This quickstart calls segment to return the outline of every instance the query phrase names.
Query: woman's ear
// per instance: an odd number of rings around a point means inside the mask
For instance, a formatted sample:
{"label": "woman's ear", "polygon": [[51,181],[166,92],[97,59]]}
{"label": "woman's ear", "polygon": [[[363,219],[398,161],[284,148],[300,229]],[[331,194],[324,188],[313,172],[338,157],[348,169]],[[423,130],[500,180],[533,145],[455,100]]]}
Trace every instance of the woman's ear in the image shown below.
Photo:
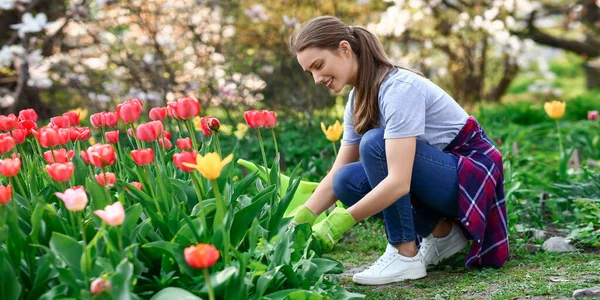
{"label": "woman's ear", "polygon": [[342,40],[339,45],[339,49],[340,53],[344,55],[348,55],[352,53],[352,49],[350,44],[346,40]]}

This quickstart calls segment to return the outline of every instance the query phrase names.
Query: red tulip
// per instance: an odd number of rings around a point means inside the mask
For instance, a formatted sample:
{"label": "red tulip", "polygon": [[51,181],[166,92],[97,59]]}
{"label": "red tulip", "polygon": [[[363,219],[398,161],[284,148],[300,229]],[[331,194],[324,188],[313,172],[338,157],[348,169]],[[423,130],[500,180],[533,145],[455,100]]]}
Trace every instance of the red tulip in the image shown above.
{"label": "red tulip", "polygon": [[112,165],[114,164],[116,155],[114,148],[109,144],[103,144],[99,143],[91,146],[87,149],[87,153],[90,163],[95,166],[101,168]]}
{"label": "red tulip", "polygon": [[0,174],[4,176],[5,177],[11,177],[15,176],[19,173],[21,164],[21,162],[19,158],[5,158],[7,159],[0,160]]}
{"label": "red tulip", "polygon": [[200,111],[200,106],[199,102],[195,99],[190,97],[184,97],[186,98],[181,98],[174,102],[169,103],[168,106],[172,108],[172,113],[176,118],[181,119],[190,119],[195,117],[199,115]]}
{"label": "red tulip", "polygon": [[168,139],[165,137],[163,137],[158,140],[160,146],[167,150],[170,150],[172,147],[172,142]]}
{"label": "red tulip", "polygon": [[91,165],[91,163],[89,159],[89,156],[86,151],[81,151],[80,154],[80,156],[83,162],[89,165]]}
{"label": "red tulip", "polygon": [[196,164],[197,152],[195,151],[192,152],[187,152],[175,153],[173,156],[173,161],[176,166],[184,172],[191,172],[195,170],[195,169],[184,166],[183,163],[185,163]]}
{"label": "red tulip", "polygon": [[32,131],[33,134],[39,142],[41,146],[47,148],[51,148],[56,146],[60,144],[61,140],[59,137],[59,132],[53,128],[49,127],[42,127],[39,131],[39,132],[35,130]]}
{"label": "red tulip", "polygon": [[143,105],[142,105],[141,101],[136,98],[127,100],[123,103],[119,104],[116,111],[119,118],[123,123],[128,124],[136,122],[139,119]]}
{"label": "red tulip", "polygon": [[24,142],[27,135],[27,133],[25,130],[17,128],[12,131],[12,136],[14,139],[16,144],[21,144]]}
{"label": "red tulip", "polygon": [[127,134],[130,136],[135,138],[136,137],[134,132],[132,128],[128,128],[130,129],[127,129]]}
{"label": "red tulip", "polygon": [[588,115],[588,120],[593,121],[597,120],[599,115],[599,112],[597,111],[588,111],[587,117]]}
{"label": "red tulip", "polygon": [[139,182],[130,182],[130,184],[137,188],[137,189],[142,190],[142,184]]}
{"label": "red tulip", "polygon": [[209,136],[214,133],[218,131],[220,127],[220,123],[218,119],[212,116],[204,116],[206,117],[202,117],[200,123],[203,134],[208,137]]}
{"label": "red tulip", "polygon": [[266,119],[266,121],[264,127],[267,128],[272,128],[276,126],[277,124],[277,119],[275,113],[272,111],[263,110],[262,112]]}
{"label": "red tulip", "polygon": [[71,126],[78,126],[80,123],[80,118],[79,113],[78,113],[74,111],[71,111],[63,113],[63,117],[64,116],[69,118],[69,122]]}
{"label": "red tulip", "polygon": [[66,149],[62,148],[61,149],[48,151],[44,152],[43,155],[44,158],[48,164],[59,163],[66,163],[70,161],[74,156],[74,151],[72,150],[67,151]]}
{"label": "red tulip", "polygon": [[77,138],[77,140],[86,140],[90,138],[90,131],[89,127],[76,127],[79,133],[79,135]]}
{"label": "red tulip", "polygon": [[71,177],[73,175],[74,169],[74,165],[71,161],[66,163],[55,163],[48,165],[46,165],[46,170],[53,180],[60,182],[68,181]]}
{"label": "red tulip", "polygon": [[106,125],[105,119],[102,113],[95,113],[90,116],[90,121],[91,125],[95,128],[99,128],[107,126]]}
{"label": "red tulip", "polygon": [[70,127],[70,118],[67,116],[58,116],[50,119],[51,124],[56,128],[66,128]]}
{"label": "red tulip", "polygon": [[58,134],[58,145],[64,145],[68,143],[69,142],[70,132],[70,128],[60,128],[57,130]]}
{"label": "red tulip", "polygon": [[107,142],[112,144],[120,142],[119,141],[119,130],[114,130],[116,131],[109,131],[105,133],[106,138]]}
{"label": "red tulip", "polygon": [[10,131],[18,127],[18,121],[17,117],[13,114],[9,114],[8,116],[0,115],[0,130],[5,131]]}
{"label": "red tulip", "polygon": [[12,189],[11,185],[6,185],[8,186],[0,186],[0,205],[5,205],[9,203],[11,199],[12,193]]}
{"label": "red tulip", "polygon": [[[97,174],[96,173],[95,178],[100,185],[107,187],[112,187],[116,181],[116,177],[114,173],[110,172],[106,172],[104,173]],[[105,178],[106,176],[106,180],[105,182]]]}
{"label": "red tulip", "polygon": [[153,150],[149,148],[144,148],[146,149],[132,150],[131,153],[130,153],[135,163],[140,166],[147,165],[152,163],[154,158],[154,154]]}
{"label": "red tulip", "polygon": [[179,149],[183,151],[187,151],[191,149],[192,148],[192,144],[190,138],[188,137],[186,138],[181,138],[177,140],[177,145]]}
{"label": "red tulip", "polygon": [[97,295],[99,294],[103,291],[110,291],[112,288],[110,281],[108,281],[104,279],[99,277],[100,278],[97,278],[93,281],[92,282],[90,286],[90,291],[92,295]]}
{"label": "red tulip", "polygon": [[8,152],[12,150],[15,146],[15,140],[8,134],[2,134],[0,137],[0,154],[3,154]]}
{"label": "red tulip", "polygon": [[266,118],[267,116],[260,111],[254,110],[249,110],[244,113],[244,116],[245,120],[249,127],[254,128],[263,128],[267,121]]}
{"label": "red tulip", "polygon": [[184,252],[184,256],[186,261],[191,267],[196,268],[206,268],[210,267],[214,265],[218,259],[220,255],[219,251],[212,245],[208,244],[198,244],[196,245],[185,248]]}
{"label": "red tulip", "polygon": [[38,128],[36,123],[34,121],[30,120],[24,120],[19,122],[18,127],[20,129],[26,131],[26,135],[32,134],[31,133],[32,131],[37,129]]}
{"label": "red tulip", "polygon": [[167,108],[165,107],[154,107],[156,108],[152,108],[149,113],[149,118],[154,121],[163,121],[165,118],[167,114]]}
{"label": "red tulip", "polygon": [[118,117],[117,113],[113,112],[103,112],[103,116],[105,121],[105,126],[108,127],[114,127],[118,125]]}
{"label": "red tulip", "polygon": [[171,133],[167,131],[163,131],[162,136],[163,134],[163,137],[167,139],[171,139],[172,135]]}
{"label": "red tulip", "polygon": [[35,110],[33,109],[24,109],[25,110],[21,110],[19,113],[18,119],[21,121],[30,120],[34,122],[35,124],[36,120],[37,122],[38,116]]}
{"label": "red tulip", "polygon": [[140,140],[145,142],[149,142],[156,141],[163,131],[163,124],[159,121],[153,121],[141,124],[137,127],[136,132],[136,137]]}

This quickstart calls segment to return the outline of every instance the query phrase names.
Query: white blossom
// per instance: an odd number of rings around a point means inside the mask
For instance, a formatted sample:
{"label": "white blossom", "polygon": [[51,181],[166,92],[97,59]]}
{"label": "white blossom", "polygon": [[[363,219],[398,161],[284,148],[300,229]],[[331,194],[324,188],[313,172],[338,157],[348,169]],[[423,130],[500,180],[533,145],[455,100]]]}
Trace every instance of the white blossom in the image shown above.
{"label": "white blossom", "polygon": [[53,22],[48,23],[46,13],[38,13],[34,18],[32,14],[27,12],[22,15],[22,23],[10,25],[11,28],[18,30],[18,34],[22,39],[26,33],[33,33],[42,31],[45,28],[53,24]]}
{"label": "white blossom", "polygon": [[259,4],[254,4],[251,8],[244,11],[247,16],[251,19],[253,23],[257,23],[261,21],[264,21],[268,20],[268,16],[266,15],[265,10],[263,6]]}

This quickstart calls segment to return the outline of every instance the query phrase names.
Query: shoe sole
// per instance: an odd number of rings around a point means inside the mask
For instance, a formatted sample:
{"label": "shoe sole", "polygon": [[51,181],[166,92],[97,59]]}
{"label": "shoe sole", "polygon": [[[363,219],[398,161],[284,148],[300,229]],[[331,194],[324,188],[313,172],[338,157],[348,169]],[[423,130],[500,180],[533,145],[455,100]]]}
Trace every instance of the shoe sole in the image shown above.
{"label": "shoe sole", "polygon": [[427,273],[425,269],[417,270],[408,270],[404,272],[394,276],[381,277],[373,278],[366,278],[355,275],[353,277],[353,282],[364,285],[381,285],[386,284],[408,280],[413,280],[423,278],[427,276]]}
{"label": "shoe sole", "polygon": [[463,235],[458,242],[451,247],[440,253],[435,259],[428,263],[426,264],[429,265],[436,265],[443,260],[448,258],[465,248],[468,243],[468,241]]}

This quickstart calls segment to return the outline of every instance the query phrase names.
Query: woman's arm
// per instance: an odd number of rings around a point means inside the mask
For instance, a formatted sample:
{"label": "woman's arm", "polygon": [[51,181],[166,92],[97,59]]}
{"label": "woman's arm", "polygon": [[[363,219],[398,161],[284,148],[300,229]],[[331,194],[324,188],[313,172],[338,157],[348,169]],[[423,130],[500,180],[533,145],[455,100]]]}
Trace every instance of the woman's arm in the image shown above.
{"label": "woman's arm", "polygon": [[352,145],[344,145],[342,146],[330,171],[321,182],[318,186],[315,191],[307,201],[305,204],[315,215],[319,215],[329,207],[334,204],[337,199],[333,192],[333,185],[332,183],[333,177],[339,168],[349,163],[358,161],[359,155],[359,144],[354,144]]}
{"label": "woman's arm", "polygon": [[347,210],[357,222],[358,222],[383,210],[402,197],[409,193],[416,146],[416,137],[407,138],[385,139],[386,156],[388,168],[388,176],[358,202]]}

